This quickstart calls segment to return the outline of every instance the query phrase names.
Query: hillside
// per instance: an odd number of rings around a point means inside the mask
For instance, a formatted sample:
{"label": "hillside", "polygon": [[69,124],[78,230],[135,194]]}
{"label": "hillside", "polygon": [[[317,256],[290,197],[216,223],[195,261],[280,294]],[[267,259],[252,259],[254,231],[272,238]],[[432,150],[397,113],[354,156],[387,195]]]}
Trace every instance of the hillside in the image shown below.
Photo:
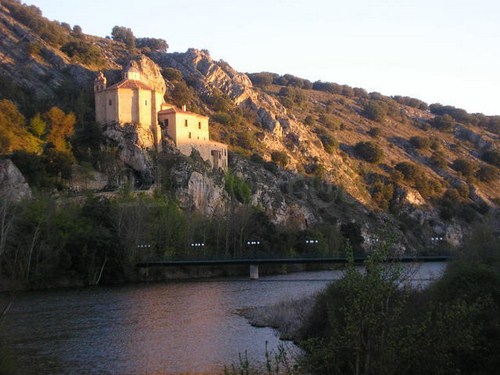
{"label": "hillside", "polygon": [[[499,140],[500,116],[486,116],[439,104],[428,105],[417,99],[399,96],[389,97],[340,84],[308,81],[292,75],[236,72],[227,62],[213,60],[207,51],[190,49],[184,53],[167,53],[164,41],[145,38],[134,46],[121,41],[87,35],[79,28],[45,19],[36,7],[23,5],[15,0],[1,0],[0,7],[0,153],[17,165],[34,191],[58,191],[57,197],[92,194],[113,197],[129,185],[137,190],[174,196],[184,211],[194,210],[210,217],[234,215],[234,192],[227,182],[233,178],[250,191],[237,198],[241,221],[251,207],[263,213],[273,225],[308,236],[323,236],[328,246],[337,248],[346,238],[365,251],[385,233],[394,231],[401,252],[429,252],[435,237],[444,239],[439,244],[454,248],[463,244],[474,226],[488,223],[498,229],[499,181]],[[129,134],[121,128],[105,128],[94,122],[93,82],[99,71],[103,71],[111,85],[119,80],[121,71],[131,61],[166,90],[166,101],[210,117],[211,137],[230,146],[230,177],[209,169],[194,156],[186,159],[167,143],[164,152],[155,155],[140,145],[140,135]],[[226,252],[236,253],[235,246],[226,241]],[[243,240],[241,234],[238,243],[241,252]]]}

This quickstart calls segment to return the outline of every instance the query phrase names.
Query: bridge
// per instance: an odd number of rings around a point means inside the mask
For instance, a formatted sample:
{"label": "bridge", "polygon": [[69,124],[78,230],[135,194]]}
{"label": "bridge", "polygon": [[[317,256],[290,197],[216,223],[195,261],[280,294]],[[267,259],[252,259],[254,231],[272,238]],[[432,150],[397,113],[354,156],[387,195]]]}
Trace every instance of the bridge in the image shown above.
{"label": "bridge", "polygon": [[[171,260],[160,260],[136,263],[136,267],[140,268],[161,267],[198,266],[236,265],[250,265],[250,279],[255,280],[259,278],[259,265],[280,264],[346,264],[350,261],[348,258],[334,257],[295,257],[293,258],[254,258],[232,259],[193,259]],[[451,256],[415,256],[413,257],[385,257],[382,262],[389,263],[408,263],[431,262],[444,262],[449,260]],[[353,259],[355,264],[363,264],[369,257],[356,257]]]}

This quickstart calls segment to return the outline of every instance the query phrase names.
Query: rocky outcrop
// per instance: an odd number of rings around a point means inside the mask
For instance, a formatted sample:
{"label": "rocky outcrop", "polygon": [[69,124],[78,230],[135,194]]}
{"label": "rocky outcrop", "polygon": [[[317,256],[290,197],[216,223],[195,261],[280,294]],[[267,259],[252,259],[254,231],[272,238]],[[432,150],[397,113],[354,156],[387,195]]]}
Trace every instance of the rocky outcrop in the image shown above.
{"label": "rocky outcrop", "polygon": [[249,77],[235,70],[228,64],[222,61],[215,61],[205,52],[194,49],[190,49],[185,53],[159,54],[153,55],[153,59],[162,66],[172,67],[181,71],[184,77],[197,80],[197,91],[202,95],[210,95],[219,90],[233,100],[236,105],[255,111],[261,123],[263,128],[278,136],[282,136],[282,129],[290,129],[296,121],[293,117],[288,114],[286,108],[275,99],[268,95],[254,89]]}
{"label": "rocky outcrop", "polygon": [[118,155],[121,161],[127,166],[133,169],[138,175],[138,185],[143,188],[150,186],[153,182],[152,164],[151,157],[148,153],[148,145],[154,144],[152,133],[143,129],[139,126],[129,125],[110,124],[105,126],[103,134],[117,146],[118,150]]}
{"label": "rocky outcrop", "polygon": [[79,64],[73,64],[67,56],[59,50],[51,46],[28,28],[11,17],[7,8],[0,4],[0,77],[7,77],[14,84],[28,90],[38,98],[52,98],[55,94],[58,87],[69,80],[80,87],[90,87],[95,76],[91,71]]}
{"label": "rocky outcrop", "polygon": [[227,200],[227,195],[222,184],[216,184],[213,178],[210,177],[197,171],[193,171],[190,176],[188,181],[187,188],[181,196],[179,197],[185,206],[189,206],[196,211],[208,216],[211,216],[225,207]]}
{"label": "rocky outcrop", "polygon": [[148,83],[148,85],[156,91],[164,94],[166,90],[166,86],[165,81],[163,77],[160,72],[159,66],[146,56],[142,55],[137,55],[130,60],[125,70],[132,67],[138,70],[141,74],[142,79]]}
{"label": "rocky outcrop", "polygon": [[0,160],[0,194],[10,200],[18,201],[24,198],[31,198],[32,192],[24,177],[14,163],[9,159]]}
{"label": "rocky outcrop", "polygon": [[481,135],[462,125],[458,124],[455,128],[455,135],[457,138],[465,140],[473,143],[477,148],[482,149],[489,149],[493,146],[492,142],[485,139]]}

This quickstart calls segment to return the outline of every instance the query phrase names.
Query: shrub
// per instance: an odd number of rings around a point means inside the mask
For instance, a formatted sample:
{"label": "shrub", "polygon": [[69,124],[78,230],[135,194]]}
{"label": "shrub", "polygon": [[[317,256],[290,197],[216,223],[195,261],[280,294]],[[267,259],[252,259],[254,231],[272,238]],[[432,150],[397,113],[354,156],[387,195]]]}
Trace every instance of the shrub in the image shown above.
{"label": "shrub", "polygon": [[367,142],[360,142],[355,145],[354,149],[356,154],[361,158],[368,162],[373,163],[379,162],[383,156],[383,152],[381,148],[374,142],[369,141]]}
{"label": "shrub", "polygon": [[288,164],[289,160],[288,155],[285,151],[274,151],[271,153],[271,157],[272,161],[281,166],[284,167]]}
{"label": "shrub", "polygon": [[381,134],[381,129],[378,127],[371,127],[368,132],[368,133],[371,137],[376,138]]}
{"label": "shrub", "polygon": [[76,58],[79,61],[85,64],[90,64],[99,65],[104,63],[104,59],[99,48],[89,43],[82,40],[78,40],[76,41],[72,41],[65,44],[61,47],[61,51],[65,53],[67,56]]}
{"label": "shrub", "polygon": [[240,202],[246,204],[250,202],[251,196],[251,189],[249,184],[242,179],[228,171],[225,177],[225,187],[226,191],[231,195],[229,196],[236,198]]}
{"label": "shrub", "polygon": [[446,161],[445,154],[443,151],[439,150],[434,152],[433,153],[430,159],[430,162],[435,166],[439,168],[443,168],[446,167],[447,163]]}
{"label": "shrub", "polygon": [[484,165],[480,167],[476,173],[476,177],[480,180],[488,183],[493,181],[497,179],[498,177],[498,173],[497,168],[494,167],[489,165]]}
{"label": "shrub", "polygon": [[181,71],[180,71],[177,69],[168,67],[164,69],[163,68],[162,74],[164,78],[170,81],[182,81],[183,77]]}
{"label": "shrub", "polygon": [[378,100],[369,100],[365,103],[363,113],[368,119],[373,120],[379,122],[383,122],[388,112],[388,106],[385,102]]}
{"label": "shrub", "polygon": [[395,167],[396,170],[401,172],[406,180],[411,181],[416,181],[422,175],[422,171],[421,170],[417,165],[407,162],[400,162],[402,163],[398,163]]}
{"label": "shrub", "polygon": [[174,83],[174,87],[171,93],[172,99],[175,105],[180,106],[187,104],[191,102],[193,98],[193,94],[191,90],[184,81],[178,81]]}
{"label": "shrub", "polygon": [[390,183],[386,184],[383,180],[377,179],[370,188],[371,195],[373,200],[381,209],[386,210],[388,209],[394,194],[394,185]]}
{"label": "shrub", "polygon": [[475,164],[473,162],[463,159],[457,159],[452,163],[452,168],[466,177],[470,177],[473,176],[477,168]]}
{"label": "shrub", "polygon": [[264,164],[265,162],[264,158],[259,154],[255,153],[253,153],[250,158],[251,161],[257,164]]}
{"label": "shrub", "polygon": [[315,124],[315,120],[313,116],[309,115],[304,119],[304,124],[307,125],[311,126]]}
{"label": "shrub", "polygon": [[262,72],[258,73],[251,73],[247,74],[253,85],[258,86],[267,86],[273,84],[274,79],[278,78],[279,76],[278,74],[265,72]]}
{"label": "shrub", "polygon": [[340,123],[338,119],[332,116],[327,114],[321,113],[319,116],[318,120],[326,127],[331,130],[335,130],[339,127]]}
{"label": "shrub", "polygon": [[421,137],[417,136],[414,136],[410,138],[410,142],[415,148],[420,149],[427,149],[430,145],[430,141],[426,138]]}
{"label": "shrub", "polygon": [[435,117],[431,122],[431,126],[441,131],[448,131],[452,129],[455,124],[455,122],[453,118],[447,114],[446,114],[442,116],[435,116]]}
{"label": "shrub", "polygon": [[487,150],[482,153],[482,159],[486,162],[497,167],[500,167],[500,151],[498,150]]}
{"label": "shrub", "polygon": [[256,148],[257,146],[254,138],[250,132],[245,130],[240,132],[239,132],[237,137],[238,145],[242,148],[248,150],[252,150]]}
{"label": "shrub", "polygon": [[367,272],[359,272],[351,261],[342,279],[332,284],[320,295],[304,330],[307,340],[301,343],[306,352],[302,364],[304,373],[319,374],[391,374],[406,373],[410,375],[449,373],[445,369],[453,369],[460,373],[488,374],[495,373],[499,362],[498,347],[500,343],[499,315],[500,309],[500,275],[494,267],[470,261],[450,264],[442,277],[427,289],[418,291],[400,286],[404,281],[403,267],[381,263],[386,253],[377,250],[366,265]]}

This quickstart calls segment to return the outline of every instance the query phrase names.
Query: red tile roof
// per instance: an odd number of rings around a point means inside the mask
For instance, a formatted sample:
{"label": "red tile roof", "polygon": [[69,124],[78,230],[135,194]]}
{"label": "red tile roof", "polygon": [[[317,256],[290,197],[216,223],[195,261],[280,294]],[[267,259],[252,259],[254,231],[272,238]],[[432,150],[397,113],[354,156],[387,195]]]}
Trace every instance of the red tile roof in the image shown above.
{"label": "red tile roof", "polygon": [[126,80],[121,81],[107,88],[107,90],[120,89],[134,89],[153,90],[151,87],[141,81],[135,80],[126,79]]}
{"label": "red tile roof", "polygon": [[158,113],[169,114],[182,113],[191,115],[204,118],[206,118],[208,117],[197,113],[187,111],[183,111],[183,110],[176,107],[172,107],[164,110],[162,110]]}

